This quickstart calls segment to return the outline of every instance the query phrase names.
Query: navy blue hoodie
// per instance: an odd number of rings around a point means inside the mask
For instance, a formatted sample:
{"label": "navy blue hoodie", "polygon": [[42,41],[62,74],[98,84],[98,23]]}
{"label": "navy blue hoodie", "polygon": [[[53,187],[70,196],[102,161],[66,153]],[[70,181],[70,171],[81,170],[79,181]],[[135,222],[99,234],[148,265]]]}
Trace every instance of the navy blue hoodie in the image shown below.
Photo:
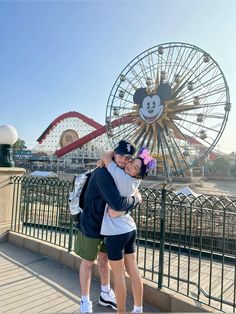
{"label": "navy blue hoodie", "polygon": [[100,232],[104,211],[106,203],[112,208],[118,211],[123,211],[131,209],[135,204],[136,206],[134,197],[124,197],[120,196],[120,194],[112,177],[105,167],[95,169],[90,178],[88,184],[84,197],[84,206],[82,214],[80,216],[80,220],[78,224],[78,228],[85,236],[93,238],[103,238]]}

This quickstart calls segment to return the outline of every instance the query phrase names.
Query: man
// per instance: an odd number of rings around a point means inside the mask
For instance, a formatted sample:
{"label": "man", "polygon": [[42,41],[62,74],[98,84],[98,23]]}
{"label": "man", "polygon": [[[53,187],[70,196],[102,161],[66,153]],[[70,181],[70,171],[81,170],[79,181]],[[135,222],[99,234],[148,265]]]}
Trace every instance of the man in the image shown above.
{"label": "man", "polygon": [[[75,253],[82,257],[82,261],[80,267],[80,276],[81,296],[80,313],[92,313],[92,303],[90,300],[91,269],[93,264],[98,255],[98,268],[101,280],[101,291],[99,303],[104,306],[110,306],[114,309],[117,310],[114,293],[110,286],[110,274],[107,255],[103,241],[103,237],[100,232],[105,206],[107,204],[112,208],[118,211],[127,211],[141,201],[141,197],[139,194],[135,197],[121,197],[120,194],[112,177],[105,167],[103,168],[97,168],[92,174],[87,187],[84,198],[84,207],[78,226],[79,231],[75,243]],[[114,160],[120,168],[124,168],[135,152],[135,147],[128,142],[123,140],[118,143],[118,145],[114,151]]]}

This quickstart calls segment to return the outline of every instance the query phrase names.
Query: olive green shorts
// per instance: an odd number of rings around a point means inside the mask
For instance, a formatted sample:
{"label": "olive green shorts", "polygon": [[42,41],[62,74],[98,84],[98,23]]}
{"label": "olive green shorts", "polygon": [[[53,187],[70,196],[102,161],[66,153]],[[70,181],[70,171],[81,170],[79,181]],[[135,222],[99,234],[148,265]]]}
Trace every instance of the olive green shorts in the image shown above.
{"label": "olive green shorts", "polygon": [[99,252],[103,252],[106,253],[106,249],[104,241],[104,239],[93,238],[87,237],[84,235],[79,231],[78,231],[75,238],[74,249],[75,253],[81,257],[86,260],[93,261],[96,259]]}

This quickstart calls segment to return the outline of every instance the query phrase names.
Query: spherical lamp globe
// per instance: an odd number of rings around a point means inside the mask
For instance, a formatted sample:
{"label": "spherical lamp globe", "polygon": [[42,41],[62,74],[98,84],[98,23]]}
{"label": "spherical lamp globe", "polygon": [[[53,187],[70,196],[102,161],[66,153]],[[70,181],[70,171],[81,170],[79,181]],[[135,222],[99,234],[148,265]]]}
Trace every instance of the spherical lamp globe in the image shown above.
{"label": "spherical lamp globe", "polygon": [[14,167],[15,165],[13,158],[13,154],[12,145],[17,141],[18,137],[17,132],[15,128],[9,125],[1,125],[0,128],[0,167]]}
{"label": "spherical lamp globe", "polygon": [[13,126],[9,125],[0,125],[0,144],[5,144],[12,145],[17,141],[18,137],[17,131],[16,130]]}

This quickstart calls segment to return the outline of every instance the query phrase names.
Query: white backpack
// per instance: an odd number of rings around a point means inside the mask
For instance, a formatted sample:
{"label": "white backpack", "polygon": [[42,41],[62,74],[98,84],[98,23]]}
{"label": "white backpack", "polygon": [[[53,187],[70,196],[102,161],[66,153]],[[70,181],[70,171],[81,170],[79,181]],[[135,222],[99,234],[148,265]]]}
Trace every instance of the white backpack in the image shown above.
{"label": "white backpack", "polygon": [[83,210],[84,204],[84,196],[88,183],[90,177],[93,171],[94,170],[89,170],[83,173],[84,174],[77,175],[74,177],[73,186],[73,190],[69,194],[69,198],[68,200],[70,213],[73,219],[74,220],[78,220],[80,214]]}

